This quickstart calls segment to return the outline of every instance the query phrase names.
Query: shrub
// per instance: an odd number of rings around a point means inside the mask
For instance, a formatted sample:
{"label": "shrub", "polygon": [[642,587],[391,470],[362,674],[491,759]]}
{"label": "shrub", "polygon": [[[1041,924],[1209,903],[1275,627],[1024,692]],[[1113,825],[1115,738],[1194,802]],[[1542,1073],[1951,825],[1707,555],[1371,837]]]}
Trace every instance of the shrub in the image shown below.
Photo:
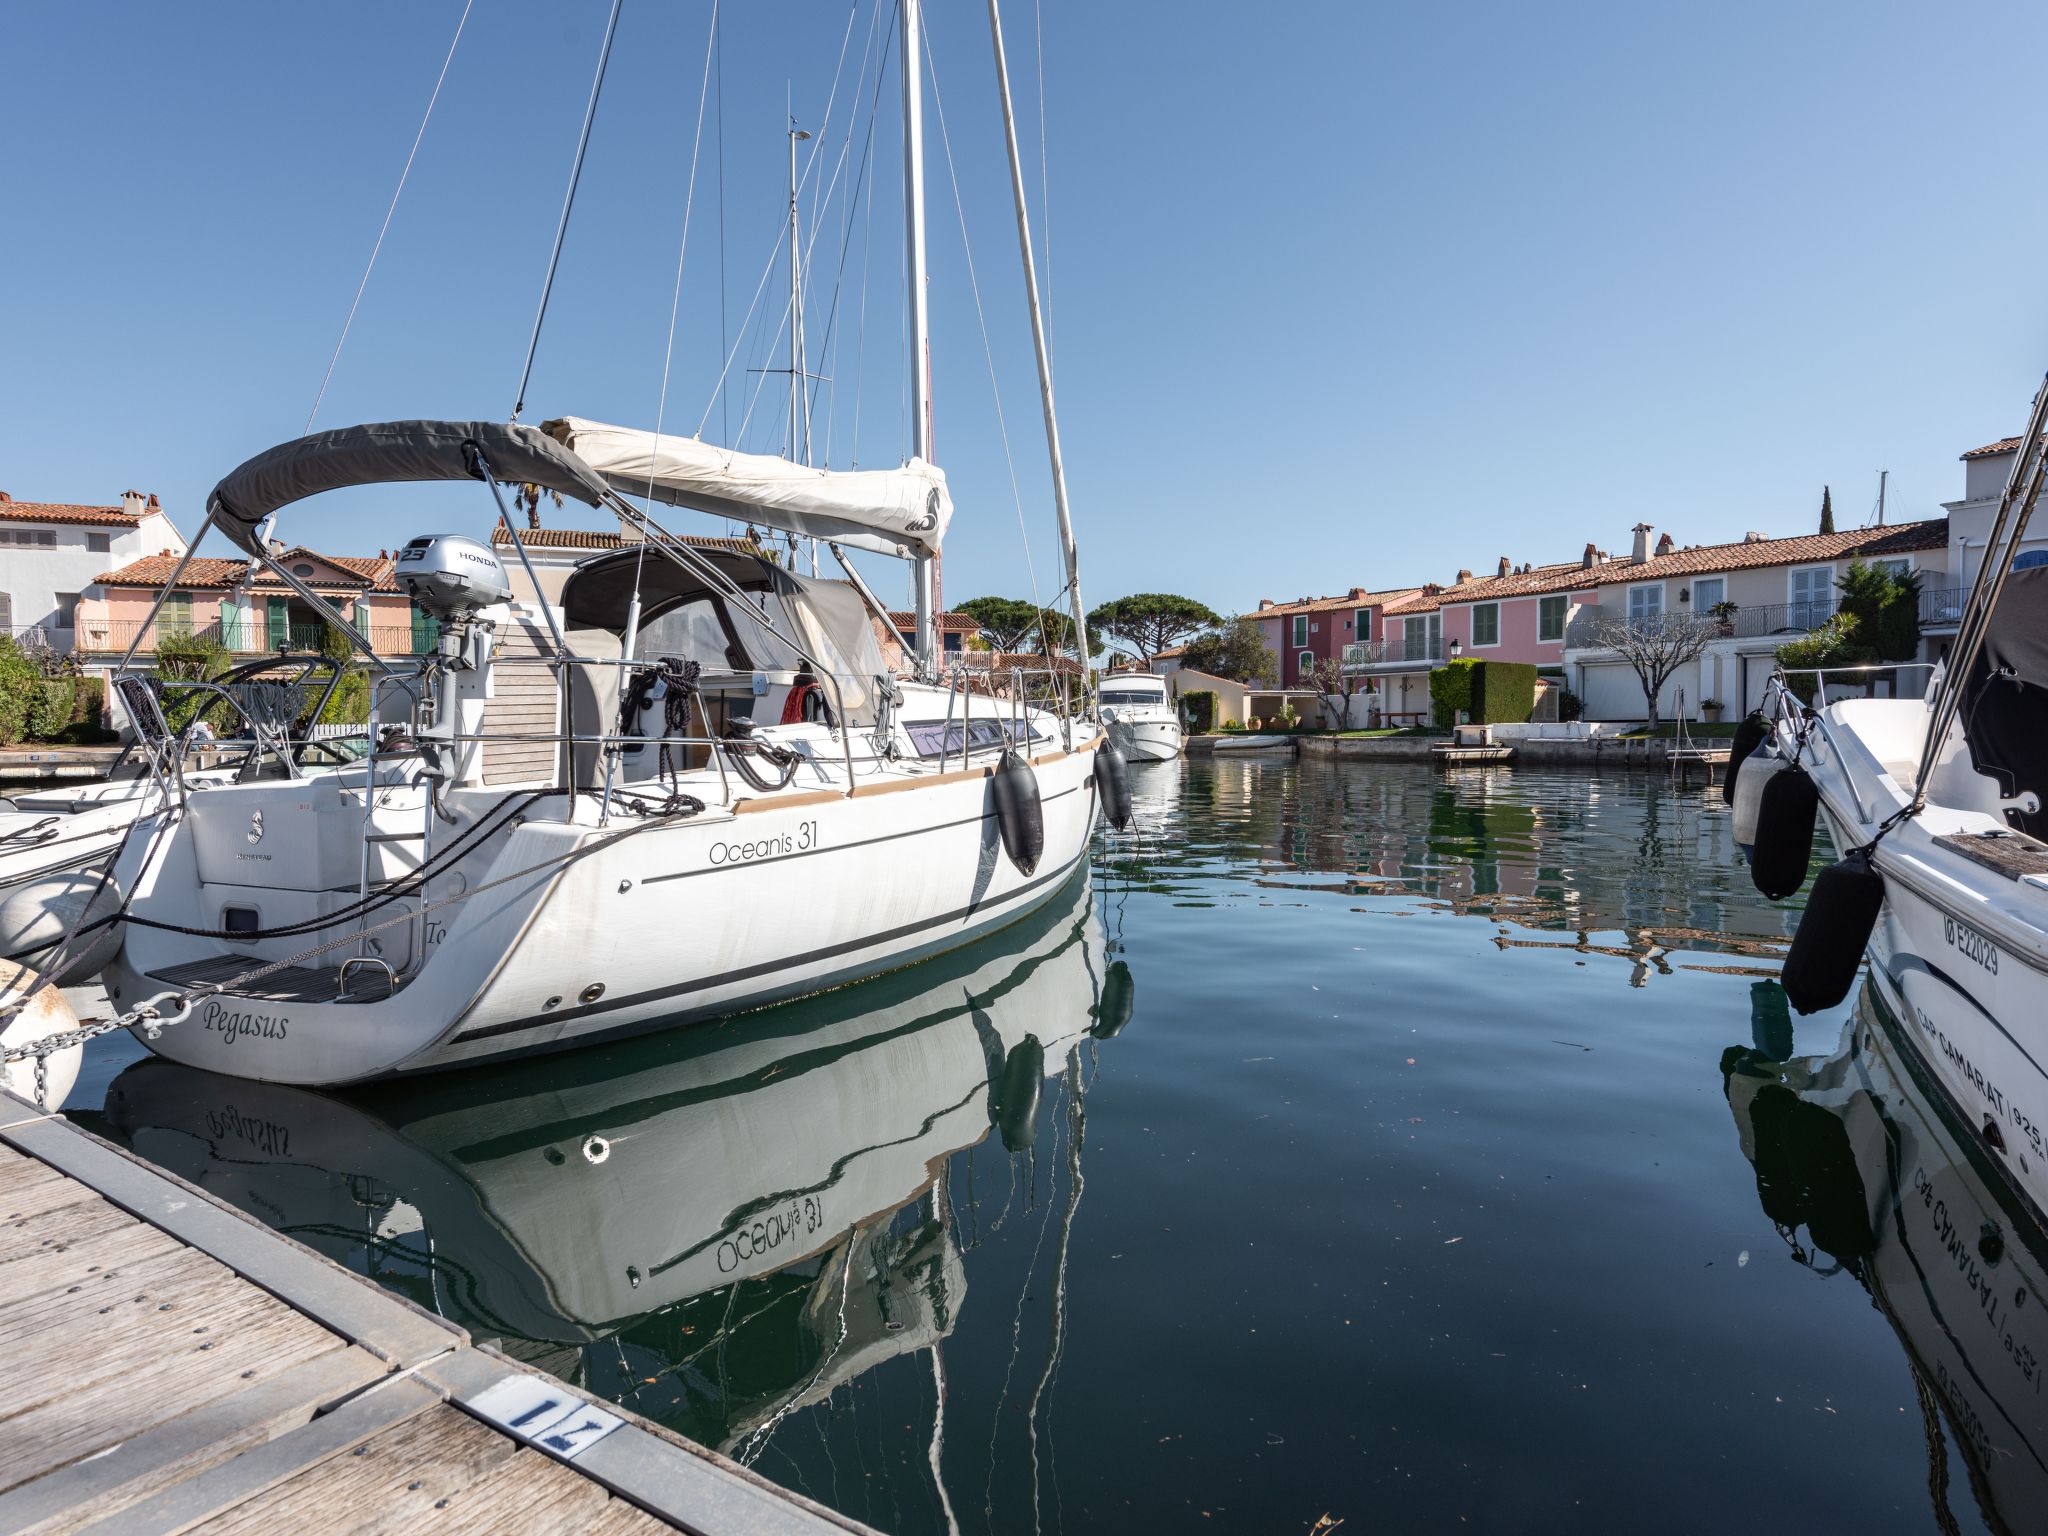
{"label": "shrub", "polygon": [[1300,722],[1300,717],[1291,701],[1285,701],[1282,706],[1278,718],[1283,729],[1291,731],[1297,728]]}
{"label": "shrub", "polygon": [[97,728],[104,727],[106,711],[106,682],[99,678],[80,678],[76,686],[71,721],[73,725]]}
{"label": "shrub", "polygon": [[40,672],[33,661],[11,637],[0,636],[0,742],[11,743],[21,740],[40,678]]}
{"label": "shrub", "polygon": [[1862,638],[1860,618],[1852,612],[1840,611],[1811,632],[1776,647],[1776,660],[1785,671],[1787,688],[1803,703],[1812,704],[1818,684],[1814,669],[1867,665],[1877,659],[1877,652]]}
{"label": "shrub", "polygon": [[180,733],[206,706],[219,704],[217,697],[180,691],[164,693],[165,684],[211,680],[227,670],[230,664],[228,652],[215,635],[202,634],[164,634],[158,641],[155,654],[160,704],[169,730]]}
{"label": "shrub", "polygon": [[68,679],[37,680],[30,685],[23,734],[28,740],[51,741],[61,735],[72,723],[76,689],[73,681]]}
{"label": "shrub", "polygon": [[1227,720],[1221,725],[1220,730],[1225,733],[1241,733],[1245,728],[1241,723],[1233,720]]}
{"label": "shrub", "polygon": [[1920,581],[1918,574],[1900,575],[1853,559],[1837,585],[1840,595],[1839,610],[1856,618],[1860,640],[1873,652],[1873,659],[1887,661],[1911,661],[1917,654],[1921,638],[1918,613]]}
{"label": "shrub", "polygon": [[1559,692],[1558,707],[1558,717],[1561,722],[1575,722],[1582,718],[1584,707],[1584,699],[1568,687],[1562,687]]}
{"label": "shrub", "polygon": [[1430,689],[1435,725],[1446,729],[1455,724],[1458,711],[1472,708],[1472,671],[1481,664],[1475,659],[1461,658],[1434,669],[1430,675]]}
{"label": "shrub", "polygon": [[1470,677],[1468,708],[1474,723],[1524,723],[1534,712],[1537,670],[1533,664],[1501,661],[1483,661],[1476,663]]}
{"label": "shrub", "polygon": [[1219,696],[1215,690],[1200,690],[1181,695],[1181,703],[1187,714],[1191,731],[1197,734],[1204,734],[1214,730],[1219,707]]}

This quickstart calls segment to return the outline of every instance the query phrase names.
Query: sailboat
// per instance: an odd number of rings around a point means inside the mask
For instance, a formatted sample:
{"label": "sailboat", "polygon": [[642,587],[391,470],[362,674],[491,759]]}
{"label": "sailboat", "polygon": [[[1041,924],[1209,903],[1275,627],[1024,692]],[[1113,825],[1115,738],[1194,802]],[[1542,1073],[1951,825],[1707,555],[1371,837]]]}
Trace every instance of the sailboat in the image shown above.
{"label": "sailboat", "polygon": [[[1128,972],[1108,960],[1086,872],[1003,937],[831,996],[567,1061],[516,1063],[459,1079],[439,1075],[350,1096],[232,1080],[152,1058],[130,1065],[110,1084],[99,1125],[142,1155],[528,1360],[737,1455],[767,1427],[890,1358],[940,1349],[967,1299],[960,1229],[973,1221],[973,1192],[947,1188],[954,1153],[987,1141],[1014,1155],[1051,1143],[1048,1102],[1078,1052],[1118,1031],[1131,1010]],[[715,1385],[688,1363],[710,1351],[723,1363]]]}
{"label": "sailboat", "polygon": [[[544,423],[413,419],[321,431],[259,453],[223,478],[208,499],[207,526],[268,560],[276,518],[300,501],[349,486],[466,481],[540,593],[506,495],[519,486],[610,512],[635,539],[576,567],[555,602],[522,600],[488,543],[459,535],[422,535],[397,555],[397,581],[440,626],[437,652],[410,669],[379,661],[354,625],[281,565],[276,573],[378,667],[372,749],[361,765],[313,779],[165,790],[166,804],[114,863],[119,950],[103,972],[108,998],[160,1056],[213,1071],[286,1084],[331,1085],[473,1064],[743,1011],[913,964],[1015,922],[1062,889],[1082,863],[1099,813],[1129,814],[1122,766],[1091,707],[1048,673],[945,670],[937,644],[932,577],[953,509],[944,471],[931,461],[929,379],[912,368],[912,451],[897,469],[837,471],[572,415]],[[927,357],[919,5],[900,5],[911,357]],[[825,543],[842,562],[844,583],[801,575],[757,549],[705,549],[662,524],[656,506],[731,517]],[[1065,567],[1077,632],[1085,628],[1000,34],[990,7]],[[894,626],[844,551],[850,548],[908,561],[917,591],[915,666],[902,678],[883,663],[874,632]],[[145,741],[169,735],[143,678],[120,675],[114,692]],[[74,923],[53,971],[93,924]]]}
{"label": "sailboat", "polygon": [[1768,689],[1764,746],[1741,763],[1735,786],[1738,817],[1754,798],[1754,872],[1780,866],[1782,887],[1802,883],[1816,805],[1843,858],[1817,878],[1785,965],[1785,989],[1802,1013],[1846,998],[1863,955],[1886,1006],[1914,1025],[1908,1037],[1935,1079],[2041,1211],[2048,1206],[2048,839],[2048,554],[2021,548],[2048,470],[2048,384],[2043,384],[2006,486],[1955,640],[1922,699],[1843,696],[1890,666],[1824,671],[1813,678],[1810,705],[1782,669]]}

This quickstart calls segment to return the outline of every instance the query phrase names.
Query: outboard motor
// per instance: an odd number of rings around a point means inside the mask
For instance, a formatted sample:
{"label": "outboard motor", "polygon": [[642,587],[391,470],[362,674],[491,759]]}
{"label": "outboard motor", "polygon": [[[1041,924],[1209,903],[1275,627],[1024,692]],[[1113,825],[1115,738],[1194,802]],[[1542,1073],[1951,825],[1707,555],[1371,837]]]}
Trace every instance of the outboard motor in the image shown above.
{"label": "outboard motor", "polygon": [[463,535],[439,535],[414,538],[395,557],[393,574],[414,604],[446,625],[462,625],[483,609],[511,601],[513,593],[505,568],[489,546]]}
{"label": "outboard motor", "polygon": [[1026,876],[1034,873],[1045,845],[1042,800],[1034,770],[1012,750],[1006,748],[989,782],[1004,848],[1014,865]]}
{"label": "outboard motor", "polygon": [[1123,830],[1131,819],[1132,799],[1129,786],[1127,760],[1114,743],[1105,737],[1097,753],[1093,769],[1099,800],[1105,817],[1113,828]]}

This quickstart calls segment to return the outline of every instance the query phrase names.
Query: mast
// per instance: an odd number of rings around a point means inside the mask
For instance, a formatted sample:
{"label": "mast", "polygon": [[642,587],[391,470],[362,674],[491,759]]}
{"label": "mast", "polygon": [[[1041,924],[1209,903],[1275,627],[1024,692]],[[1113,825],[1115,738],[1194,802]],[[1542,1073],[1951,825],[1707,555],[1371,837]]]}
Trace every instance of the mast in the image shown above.
{"label": "mast", "polygon": [[789,201],[790,325],[790,391],[789,414],[790,458],[807,466],[812,462],[808,414],[804,407],[806,382],[797,161],[797,143],[812,136],[797,127],[792,113],[789,125]]}
{"label": "mast", "polygon": [[1071,614],[1075,627],[1084,695],[1087,687],[1088,659],[1086,614],[1079,583],[1077,546],[1073,534],[1054,401],[1053,385],[1035,270],[1035,261],[998,4],[998,0],[987,0],[1024,279],[1034,344],[1046,438]]}
{"label": "mast", "polygon": [[1888,470],[1880,470],[1880,484],[1877,511],[1877,526],[1884,527],[1886,518],[1886,497],[1888,478]]}
{"label": "mast", "polygon": [[[900,0],[901,71],[903,82],[904,194],[908,280],[908,315],[910,362],[911,449],[914,456],[933,463],[930,387],[930,355],[922,133],[921,0]],[[938,652],[935,608],[936,556],[919,555],[913,565],[918,663],[924,678],[937,677]]]}

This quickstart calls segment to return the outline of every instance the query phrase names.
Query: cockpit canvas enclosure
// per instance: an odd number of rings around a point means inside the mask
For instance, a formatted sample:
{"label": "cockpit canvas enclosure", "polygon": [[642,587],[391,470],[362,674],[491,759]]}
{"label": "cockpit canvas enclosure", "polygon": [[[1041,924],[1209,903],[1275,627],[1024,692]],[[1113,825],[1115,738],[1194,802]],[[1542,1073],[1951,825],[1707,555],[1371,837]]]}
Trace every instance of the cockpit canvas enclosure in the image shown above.
{"label": "cockpit canvas enclosure", "polygon": [[736,552],[704,552],[703,562],[765,613],[773,631],[704,575],[669,559],[626,548],[584,561],[570,575],[561,594],[561,611],[574,650],[585,648],[577,637],[604,630],[623,640],[634,592],[639,591],[641,630],[634,653],[646,659],[670,652],[715,664],[719,657],[736,670],[795,671],[814,668],[830,675],[850,724],[868,727],[875,719],[877,680],[888,674],[863,601],[849,585],[797,575],[762,556]]}
{"label": "cockpit canvas enclosure", "polygon": [[741,453],[693,439],[567,417],[547,422],[543,428],[618,492],[902,558],[938,553],[953,509],[943,470],[917,457],[892,470],[832,471],[801,465],[780,457]]}

